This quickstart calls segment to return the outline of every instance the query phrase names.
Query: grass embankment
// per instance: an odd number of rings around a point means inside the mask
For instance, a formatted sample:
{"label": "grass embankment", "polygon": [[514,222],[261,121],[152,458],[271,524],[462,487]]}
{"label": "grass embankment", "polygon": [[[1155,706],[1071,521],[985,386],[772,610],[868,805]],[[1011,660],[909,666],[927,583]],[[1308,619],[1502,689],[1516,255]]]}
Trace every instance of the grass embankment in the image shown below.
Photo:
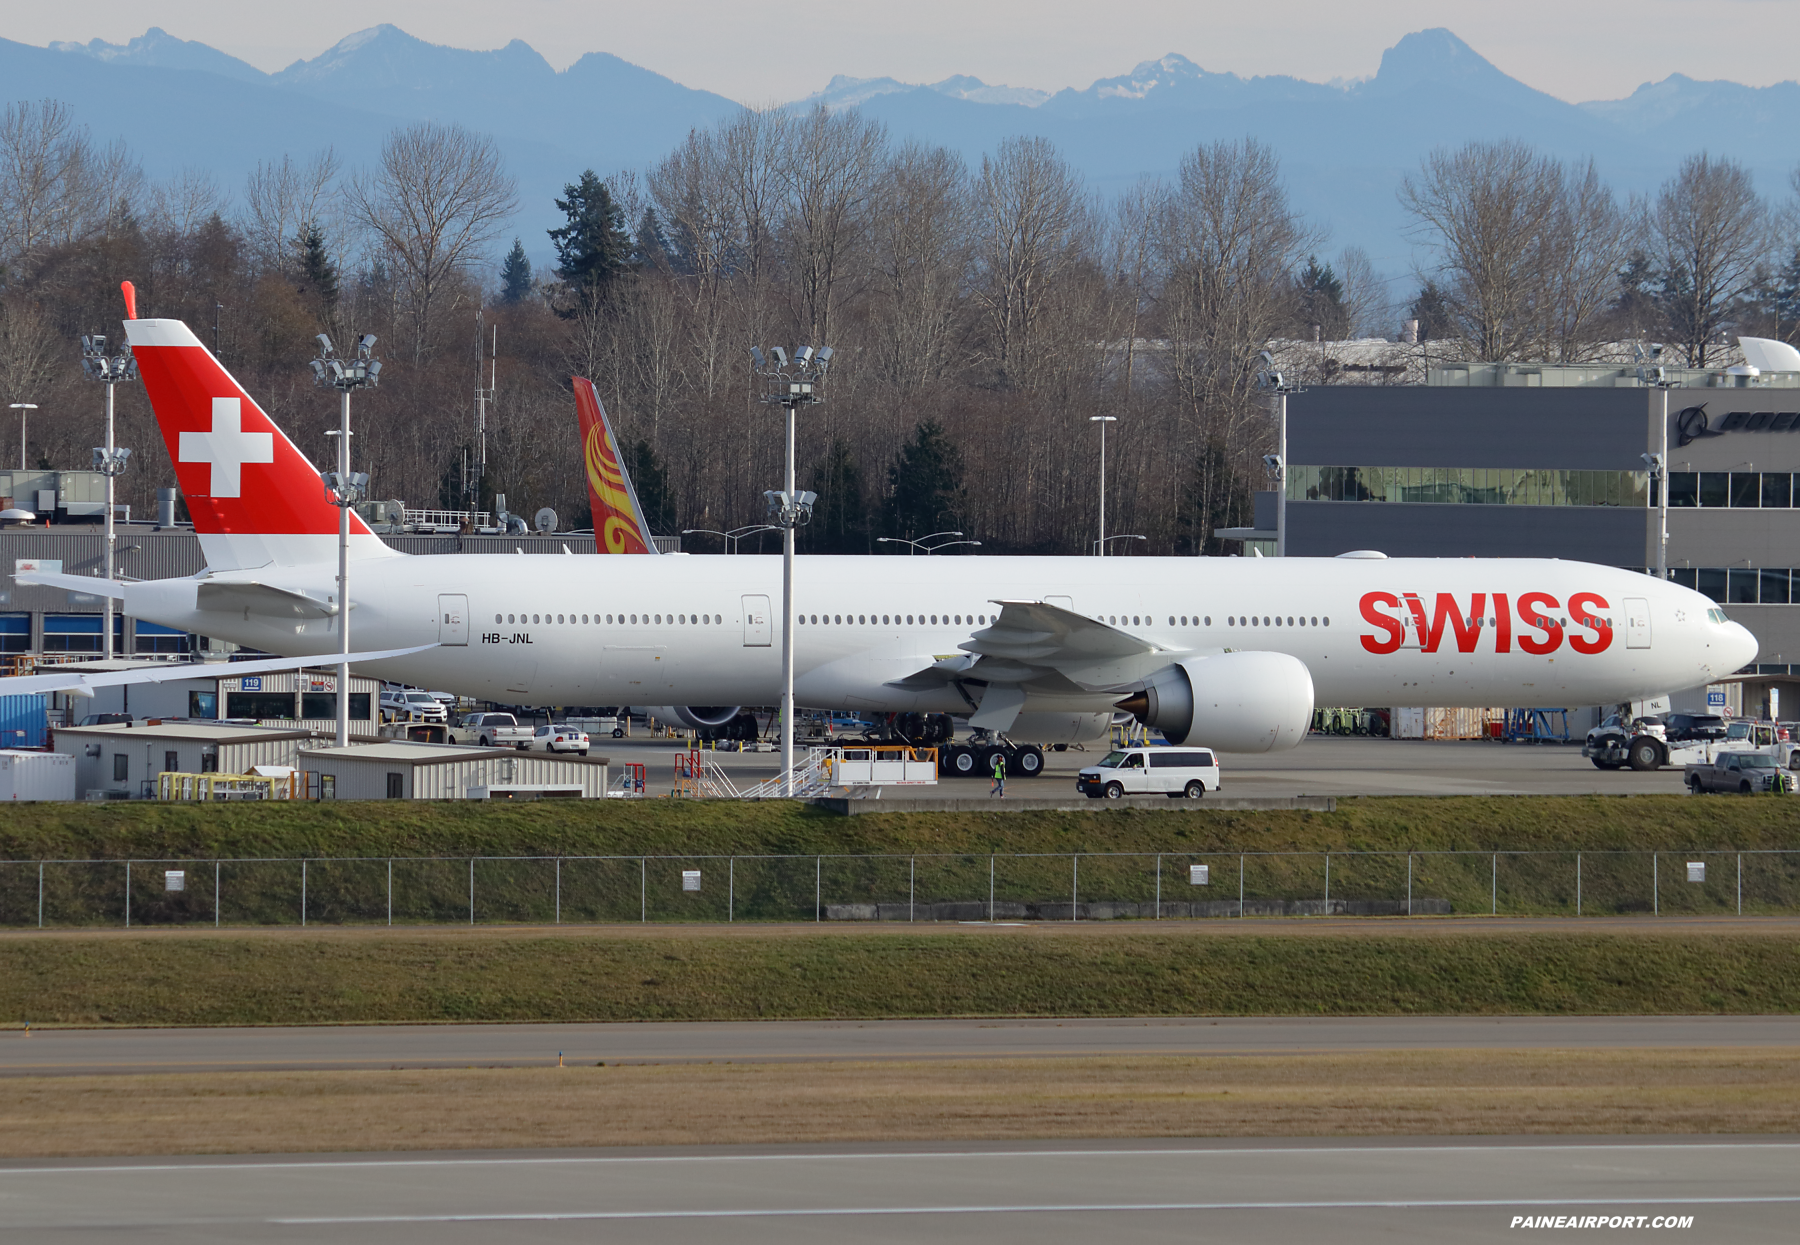
{"label": "grass embankment", "polygon": [[1529,1051],[1377,1052],[1338,1056],[1004,1060],[940,1063],[700,1065],[434,1071],[9,1078],[0,1105],[0,1157],[807,1142],[1213,1136],[1784,1133],[1800,1130],[1800,1058],[1790,1051],[1691,1051]]}
{"label": "grass embankment", "polygon": [[[1247,900],[1374,900],[1441,899],[1456,914],[1768,913],[1800,911],[1800,854],[1736,856],[1737,851],[1800,849],[1800,800],[1651,797],[1369,798],[1343,801],[1334,813],[1130,810],[1098,812],[911,813],[842,817],[794,803],[641,802],[244,804],[8,807],[0,819],[0,860],[136,860],[129,905],[133,924],[212,923],[216,912],[224,924],[301,924],[368,923],[468,922],[472,883],[480,922],[761,921],[811,920],[816,898],[825,904],[986,901],[990,893],[989,855],[996,855],[991,894],[1000,903],[1064,904],[1075,891],[1083,901],[1137,904],[1236,901],[1240,869]],[[126,869],[116,866],[0,864],[0,925],[114,927],[126,923]],[[702,893],[683,892],[679,871],[699,865],[707,872]],[[1211,864],[1210,890],[1187,886],[1187,864]],[[164,891],[162,869],[188,869],[186,891]],[[1684,883],[1683,859],[1707,862],[1704,885]],[[1076,874],[1066,853],[1140,853],[1134,857],[1087,856]],[[470,878],[469,857],[539,857],[521,862],[483,860]],[[641,854],[658,859],[556,860]]]}
{"label": "grass embankment", "polygon": [[700,1020],[1017,1016],[1521,1014],[1767,1014],[1800,1011],[1800,936],[1669,932],[1445,934],[1435,937],[1210,936],[1191,926],[1163,931],[1051,936],[1035,930],[916,934],[608,936],[600,935],[335,933],[11,936],[0,940],[0,1024],[243,1025],[397,1022]]}
{"label": "grass embankment", "polygon": [[381,802],[270,804],[40,804],[8,807],[0,821],[0,859],[535,855],[712,855],[1078,851],[1637,850],[1800,848],[1800,801],[1768,799],[1696,800],[1686,796],[1374,797],[1341,800],[1335,813],[1288,810],[1245,812],[1147,808],[1098,812],[938,813],[877,814],[848,818],[795,803],[655,800],[505,804]]}

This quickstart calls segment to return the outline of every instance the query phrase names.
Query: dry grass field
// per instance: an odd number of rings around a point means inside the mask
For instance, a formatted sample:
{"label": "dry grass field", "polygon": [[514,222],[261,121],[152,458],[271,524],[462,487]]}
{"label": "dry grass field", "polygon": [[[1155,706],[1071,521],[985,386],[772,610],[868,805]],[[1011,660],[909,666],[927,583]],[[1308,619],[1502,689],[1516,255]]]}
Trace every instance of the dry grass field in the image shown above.
{"label": "dry grass field", "polygon": [[8,1079],[0,1103],[0,1157],[575,1147],[793,1142],[1247,1136],[1800,1133],[1800,1051],[1703,1049],[1650,1051],[1470,1051],[1213,1058],[1132,1057],[939,1062],[821,1063],[206,1074]]}

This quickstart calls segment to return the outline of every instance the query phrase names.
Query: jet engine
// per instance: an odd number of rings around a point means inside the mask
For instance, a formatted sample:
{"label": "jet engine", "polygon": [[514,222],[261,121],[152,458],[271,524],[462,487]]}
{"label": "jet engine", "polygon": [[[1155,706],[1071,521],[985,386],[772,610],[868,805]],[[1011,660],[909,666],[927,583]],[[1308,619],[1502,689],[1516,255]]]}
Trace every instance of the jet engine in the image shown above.
{"label": "jet engine", "polygon": [[664,706],[648,710],[649,715],[660,720],[672,720],[691,729],[712,728],[722,727],[733,721],[740,712],[741,706]]}
{"label": "jet engine", "polygon": [[1172,744],[1196,743],[1227,752],[1253,753],[1283,750],[1297,746],[1309,730],[1314,704],[1314,687],[1306,664],[1287,654],[1251,651],[1195,658],[1168,666],[1152,675],[1143,691],[1116,703],[1146,724],[1159,729]]}

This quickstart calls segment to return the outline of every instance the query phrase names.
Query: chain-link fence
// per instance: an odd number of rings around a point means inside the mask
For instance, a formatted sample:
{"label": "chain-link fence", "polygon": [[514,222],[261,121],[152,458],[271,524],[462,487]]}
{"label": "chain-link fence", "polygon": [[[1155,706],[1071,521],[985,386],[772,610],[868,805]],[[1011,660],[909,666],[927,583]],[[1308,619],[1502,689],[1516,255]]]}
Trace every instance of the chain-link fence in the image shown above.
{"label": "chain-link fence", "polygon": [[1152,920],[1305,916],[1739,914],[1788,914],[1800,909],[1800,851],[929,854],[910,855],[495,857],[0,861],[0,927],[576,924],[675,922],[855,922]]}

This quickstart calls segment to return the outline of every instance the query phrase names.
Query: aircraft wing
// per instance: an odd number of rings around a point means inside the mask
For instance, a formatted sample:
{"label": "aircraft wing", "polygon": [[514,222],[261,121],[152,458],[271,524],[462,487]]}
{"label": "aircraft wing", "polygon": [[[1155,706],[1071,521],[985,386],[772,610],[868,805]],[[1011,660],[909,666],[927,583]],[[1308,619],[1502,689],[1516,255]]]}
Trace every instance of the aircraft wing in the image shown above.
{"label": "aircraft wing", "polygon": [[[338,665],[345,659],[339,654],[322,654],[298,658],[278,658],[228,663],[169,663],[156,666],[117,671],[46,674],[0,678],[0,695],[49,693],[56,692],[90,695],[95,688],[154,683],[217,675],[232,677]],[[347,656],[351,663],[371,662],[406,656],[439,646],[433,643],[398,649],[352,653]]]}
{"label": "aircraft wing", "polygon": [[598,553],[654,554],[658,551],[650,534],[635,489],[622,464],[619,447],[593,383],[584,377],[573,377],[572,383],[577,405],[584,462],[588,483]]}
{"label": "aircraft wing", "polygon": [[973,726],[1000,731],[1008,730],[1033,694],[1065,697],[1107,693],[1134,685],[1171,660],[1168,651],[1140,637],[1060,607],[1037,601],[994,601],[1002,609],[992,623],[958,646],[969,656],[942,658],[888,686],[918,689],[967,682],[986,683],[986,692],[970,721]]}

